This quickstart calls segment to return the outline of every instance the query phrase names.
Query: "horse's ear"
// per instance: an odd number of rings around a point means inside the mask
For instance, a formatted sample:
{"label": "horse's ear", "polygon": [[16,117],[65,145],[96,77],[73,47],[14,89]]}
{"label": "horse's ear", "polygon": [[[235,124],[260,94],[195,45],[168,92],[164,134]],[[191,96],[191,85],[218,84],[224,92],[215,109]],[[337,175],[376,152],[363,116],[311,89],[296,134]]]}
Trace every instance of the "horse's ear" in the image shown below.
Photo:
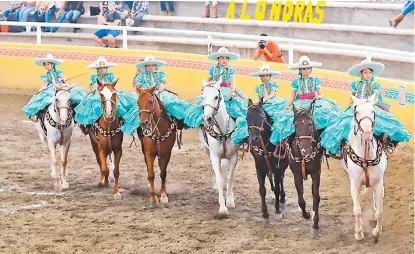
{"label": "horse's ear", "polygon": [[206,80],[203,78],[202,77],[202,83],[204,88],[208,85],[208,81],[207,83]]}
{"label": "horse's ear", "polygon": [[156,86],[155,86],[148,91],[153,94],[156,89]]}
{"label": "horse's ear", "polygon": [[119,78],[118,78],[113,82],[112,82],[111,86],[114,87],[115,87],[119,80]]}
{"label": "horse's ear", "polygon": [[263,106],[263,97],[261,97],[259,101],[258,106],[262,108]]}
{"label": "horse's ear", "polygon": [[359,99],[353,95],[351,95],[351,99],[352,99],[354,105],[356,105],[357,104]]}
{"label": "horse's ear", "polygon": [[370,96],[369,100],[373,106],[374,105],[376,104],[378,100],[378,96],[377,93],[375,93],[371,96]]}
{"label": "horse's ear", "polygon": [[222,82],[219,81],[215,82],[214,86],[216,89],[220,89],[220,85],[221,83]]}
{"label": "horse's ear", "polygon": [[137,85],[136,88],[137,93],[140,94],[142,90],[142,87]]}
{"label": "horse's ear", "polygon": [[253,105],[253,101],[249,98],[248,103],[248,107],[252,106]]}
{"label": "horse's ear", "polygon": [[296,115],[298,111],[293,103],[292,105],[294,113],[294,115]]}
{"label": "horse's ear", "polygon": [[96,80],[99,87],[103,86],[102,85],[102,84],[98,78]]}

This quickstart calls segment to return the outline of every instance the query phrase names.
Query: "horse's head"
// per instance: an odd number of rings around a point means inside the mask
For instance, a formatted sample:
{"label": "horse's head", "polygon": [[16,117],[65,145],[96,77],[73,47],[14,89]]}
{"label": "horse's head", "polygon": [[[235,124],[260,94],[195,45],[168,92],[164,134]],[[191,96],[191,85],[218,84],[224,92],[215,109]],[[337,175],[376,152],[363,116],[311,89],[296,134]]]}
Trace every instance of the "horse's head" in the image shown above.
{"label": "horse's head", "polygon": [[377,101],[376,93],[367,100],[358,99],[358,98],[352,95],[352,99],[354,104],[354,124],[353,122],[355,136],[360,131],[362,132],[364,141],[370,141],[373,136],[373,131],[375,120],[376,115],[374,110],[374,106]]}
{"label": "horse's head", "polygon": [[57,84],[55,85],[56,89],[54,98],[55,100],[55,112],[58,114],[59,118],[59,123],[61,126],[65,126],[70,113],[71,107],[70,108],[71,101],[71,97],[70,90],[74,87],[72,86],[68,86],[65,84]]}
{"label": "horse's head", "polygon": [[202,104],[204,112],[203,113],[203,119],[206,126],[210,126],[214,124],[214,118],[223,102],[223,97],[220,90],[220,82],[210,83],[203,80]]}
{"label": "horse's head", "polygon": [[307,110],[301,109],[296,109],[293,103],[294,118],[295,134],[295,139],[299,149],[303,158],[309,157],[315,148],[318,141],[317,133],[313,117],[312,112],[314,101],[313,101]]}
{"label": "horse's head", "polygon": [[260,145],[260,142],[264,133],[266,137],[270,133],[270,129],[271,125],[268,121],[268,117],[266,113],[263,108],[263,102],[262,98],[258,104],[253,104],[252,100],[249,98],[248,105],[247,118],[246,118],[248,126],[249,136],[249,143],[254,146]]}
{"label": "horse's head", "polygon": [[[154,117],[161,117],[161,107],[158,101],[157,97],[154,93],[156,89],[156,86],[150,89],[142,88],[139,86],[137,86],[136,89],[139,95],[138,98],[138,104],[140,111],[139,110],[140,120],[140,125],[143,130],[152,130],[153,126]],[[154,124],[157,125],[157,121]]]}
{"label": "horse's head", "polygon": [[103,116],[105,121],[110,122],[114,121],[116,117],[116,103],[117,97],[115,87],[118,81],[118,79],[116,80],[112,83],[101,83],[97,78],[97,83],[98,85],[97,89],[101,97],[101,101],[103,112]]}

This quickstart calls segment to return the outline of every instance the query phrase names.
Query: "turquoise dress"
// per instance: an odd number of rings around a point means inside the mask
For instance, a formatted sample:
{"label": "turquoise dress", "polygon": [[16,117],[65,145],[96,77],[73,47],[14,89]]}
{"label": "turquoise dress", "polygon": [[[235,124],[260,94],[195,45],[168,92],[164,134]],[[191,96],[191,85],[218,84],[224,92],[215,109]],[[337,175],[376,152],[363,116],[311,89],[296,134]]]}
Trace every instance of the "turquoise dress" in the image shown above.
{"label": "turquoise dress", "polygon": [[[74,119],[79,123],[83,125],[89,125],[93,123],[98,120],[101,116],[103,112],[101,101],[101,97],[98,91],[94,89],[75,109],[76,114]],[[130,93],[126,93],[120,90],[116,90],[118,95],[117,108],[118,117],[123,118],[126,113],[137,103],[138,97],[135,92]],[[98,73],[91,75],[90,82],[90,86],[97,85],[97,79],[102,83],[111,83],[115,81],[116,77],[114,73],[110,72],[107,72],[103,74]]]}
{"label": "turquoise dress", "polygon": [[[55,96],[56,88],[54,84],[63,79],[63,71],[54,68],[39,77],[41,80],[47,84],[44,90],[39,92],[33,96],[30,100],[22,109],[23,113],[24,113],[30,117],[36,115],[40,111],[52,104],[54,96]],[[85,98],[86,94],[83,88],[77,88],[75,87],[70,90],[72,104],[77,105]]]}
{"label": "turquoise dress", "polygon": [[[266,89],[269,95],[274,90],[274,97],[271,98],[264,102],[263,107],[266,113],[270,116],[273,121],[283,114],[287,103],[287,99],[276,96],[276,92],[279,87],[278,83],[267,82],[260,85],[256,86],[255,91],[259,98],[259,99],[263,98],[266,94]],[[233,142],[238,145],[242,143],[244,139],[249,136],[248,130],[248,126],[246,116],[246,112],[243,117],[239,117],[236,122],[235,130],[231,137]]]}
{"label": "turquoise dress", "polygon": [[[310,94],[316,93],[321,87],[321,82],[319,78],[311,77],[303,78],[300,74],[299,78],[292,81],[292,90],[297,93],[293,103],[297,109],[301,108],[305,110],[308,109],[313,99],[303,99],[300,97]],[[332,100],[321,98],[315,101],[313,109],[313,116],[317,130],[324,129],[328,127],[331,120],[337,118],[341,111],[338,105]],[[293,123],[294,115],[292,105],[288,111],[289,112],[284,113],[274,120],[272,128],[272,134],[270,140],[273,144],[277,145],[283,140],[291,135],[295,132],[295,127]]]}
{"label": "turquoise dress", "polygon": [[[241,90],[237,89],[235,91],[237,96],[231,100],[230,93],[231,95],[231,89],[230,85],[232,76],[236,74],[235,70],[227,66],[222,67],[218,64],[209,68],[209,77],[214,81],[221,81],[223,85],[222,84],[220,89],[224,99],[226,107],[227,112],[232,118],[236,119],[242,116],[246,116],[248,98]],[[199,128],[203,123],[203,113],[202,96],[198,96],[192,103],[189,108],[188,113],[185,118],[185,124],[193,128]]]}
{"label": "turquoise dress", "polygon": [[[178,120],[183,120],[190,105],[188,101],[183,99],[179,99],[176,95],[168,91],[156,91],[155,93],[158,97],[163,103],[167,110],[167,114],[172,117]],[[143,88],[150,88],[154,87],[159,88],[164,84],[162,82],[166,80],[166,72],[160,72],[156,71],[154,72],[150,72],[146,70],[145,72],[136,77],[135,83]],[[129,112],[126,113],[124,117],[124,125],[120,128],[123,132],[131,136],[140,126],[139,112],[138,103],[136,102]]]}
{"label": "turquoise dress", "polygon": [[[388,104],[382,102],[382,97],[380,91],[380,85],[374,82],[373,78],[368,81],[362,79],[359,81],[354,81],[351,85],[352,94],[361,99],[367,99],[377,91],[378,97],[378,102],[374,108],[376,114],[374,130],[374,135],[379,136],[385,133],[393,140],[399,142],[406,142],[410,140],[411,136],[406,129],[405,126],[390,113],[380,108],[381,107],[389,108]],[[340,156],[339,148],[342,141],[349,138],[349,135],[353,128],[353,124],[354,112],[353,108],[348,107],[345,111],[341,113],[339,117],[331,122],[329,127],[321,134],[321,143],[323,147],[333,154]]]}

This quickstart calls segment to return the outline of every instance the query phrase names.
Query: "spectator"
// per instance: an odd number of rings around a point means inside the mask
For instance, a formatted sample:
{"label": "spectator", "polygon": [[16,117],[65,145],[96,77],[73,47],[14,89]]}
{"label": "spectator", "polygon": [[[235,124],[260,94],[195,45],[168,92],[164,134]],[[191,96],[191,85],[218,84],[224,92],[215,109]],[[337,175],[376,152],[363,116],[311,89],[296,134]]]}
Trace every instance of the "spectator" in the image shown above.
{"label": "spectator", "polygon": [[[131,14],[131,18],[129,22],[127,22],[127,25],[137,27],[139,26],[143,17],[148,14],[149,6],[149,5],[148,1],[134,1],[132,8]],[[138,34],[138,32],[135,32],[135,34]]]}
{"label": "spectator", "polygon": [[[83,5],[83,1],[70,1],[68,4],[67,9],[66,20],[71,23],[77,23],[79,17],[85,13],[85,9]],[[81,29],[79,28],[73,28],[73,32],[75,33]]]}
{"label": "spectator", "polygon": [[[94,40],[98,42],[101,46],[106,47],[111,47],[116,48],[116,42],[115,38],[120,34],[120,30],[101,29],[94,33]],[[98,25],[102,25],[117,26],[119,25],[121,20],[121,16],[119,12],[115,9],[117,4],[113,2],[109,2],[108,5],[108,12],[103,16],[105,17],[100,16],[98,20]],[[103,40],[106,39],[109,43],[109,45],[106,45]]]}
{"label": "spectator", "polygon": [[[45,13],[45,22],[47,23],[51,23],[52,17],[55,16],[56,18],[57,23],[62,23],[65,19],[67,13],[66,10],[66,1],[54,1]],[[54,33],[58,30],[58,26],[51,29],[48,25],[48,27],[45,27],[44,32],[48,32],[52,31]]]}
{"label": "spectator", "polygon": [[36,1],[29,1],[31,2],[26,2],[26,4],[23,4],[19,13],[19,21],[22,22],[27,22],[29,16],[31,12],[35,10],[36,6]]}
{"label": "spectator", "polygon": [[110,2],[112,2],[116,5],[115,6],[116,11],[120,11],[120,10],[122,7],[122,3],[119,1],[101,1],[100,4],[100,15],[103,16],[108,12],[108,6]]}
{"label": "spectator", "polygon": [[210,6],[212,3],[213,9],[213,17],[211,18],[218,18],[218,2],[216,1],[205,1],[205,16],[206,18],[210,18],[211,17],[210,14]]}
{"label": "spectator", "polygon": [[[274,62],[285,63],[285,61],[277,44],[271,41],[268,41],[262,40],[258,42],[258,46],[254,56],[254,60],[256,60],[262,56],[263,55],[266,61],[269,62]],[[263,33],[259,36],[266,36],[268,35]]]}
{"label": "spectator", "polygon": [[18,17],[20,11],[23,4],[23,1],[11,1],[11,3],[10,8],[5,10],[2,15],[3,15],[4,18],[7,18],[9,14],[9,13],[13,13]]}
{"label": "spectator", "polygon": [[[164,16],[173,16],[174,14],[174,1],[161,1],[160,2],[161,11],[164,13]],[[167,2],[168,6],[168,10],[167,12],[166,3]]]}
{"label": "spectator", "polygon": [[402,11],[398,16],[391,20],[389,20],[389,24],[396,29],[400,22],[402,22],[405,16],[414,10],[414,0],[406,0],[406,1],[403,7]]}

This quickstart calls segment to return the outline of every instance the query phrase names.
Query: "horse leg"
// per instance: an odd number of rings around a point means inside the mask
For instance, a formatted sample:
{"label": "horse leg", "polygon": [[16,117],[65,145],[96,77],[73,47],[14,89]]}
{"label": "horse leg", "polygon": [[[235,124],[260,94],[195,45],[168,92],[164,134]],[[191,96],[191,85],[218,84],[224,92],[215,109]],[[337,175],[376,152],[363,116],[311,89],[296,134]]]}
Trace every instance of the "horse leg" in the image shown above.
{"label": "horse leg", "polygon": [[48,145],[51,156],[52,162],[51,167],[52,171],[51,175],[54,175],[55,180],[54,187],[55,191],[58,192],[62,191],[62,189],[60,175],[56,169],[57,167],[57,166],[56,145],[57,144],[50,140],[48,140]]}
{"label": "horse leg", "polygon": [[[98,144],[93,141],[91,135],[90,137],[91,141],[91,145],[93,150],[96,157],[97,162],[99,166],[101,175],[102,175],[102,166],[100,157],[99,153]],[[101,181],[100,181],[98,185],[100,187],[104,186],[103,185]]]}
{"label": "horse leg", "polygon": [[225,204],[225,201],[223,191],[223,182],[221,174],[221,160],[219,156],[215,154],[211,153],[210,156],[211,163],[214,170],[216,186],[218,187],[219,197],[219,206],[220,204],[219,213],[221,215],[228,215],[228,210]]}
{"label": "horse leg", "polygon": [[372,233],[375,238],[375,240],[377,240],[382,230],[381,220],[383,213],[383,208],[384,190],[383,181],[381,180],[375,187],[374,185],[375,205],[376,209],[375,218],[377,223],[375,228],[373,229]]}
{"label": "horse leg", "polygon": [[168,203],[168,198],[166,192],[166,184],[167,170],[168,162],[169,164],[171,154],[170,153],[163,155],[163,159],[160,159],[159,161],[160,175],[161,180],[160,199],[160,203]]}
{"label": "horse leg", "polygon": [[69,139],[66,144],[64,144],[61,148],[61,155],[62,167],[61,171],[62,179],[62,189],[67,189],[69,188],[69,184],[67,182],[68,171],[67,168],[68,152],[71,144],[71,140]]}
{"label": "horse leg", "polygon": [[122,148],[121,146],[117,149],[113,150],[114,156],[114,161],[115,165],[113,173],[114,177],[114,199],[117,200],[121,199],[121,195],[119,192],[119,183],[120,169],[119,171],[120,162],[122,154]]}
{"label": "horse leg", "polygon": [[270,194],[271,198],[271,203],[275,202],[276,198],[275,193],[275,177],[273,173],[271,176],[271,178],[269,178],[269,181],[271,190]]}
{"label": "horse leg", "polygon": [[278,199],[279,197],[280,195],[280,184],[281,178],[279,173],[280,169],[276,168],[278,169],[274,172],[277,172],[277,174],[274,174],[274,191],[275,197],[278,197],[278,198],[275,198],[275,213],[277,214],[281,214],[280,208],[280,204]]}
{"label": "horse leg", "polygon": [[360,195],[360,179],[356,179],[354,182],[353,179],[350,179],[351,189],[351,194],[353,201],[353,212],[355,216],[355,236],[356,240],[360,240],[364,239],[364,234],[363,229],[361,216]]}
{"label": "horse leg", "polygon": [[312,181],[312,185],[313,205],[313,209],[314,213],[313,222],[313,227],[312,225],[314,235],[317,236],[319,235],[319,212],[320,196],[319,192],[320,184],[320,170],[316,171],[311,174]]}
{"label": "horse leg", "polygon": [[114,163],[115,161],[114,156],[111,156],[115,153],[114,152],[110,152],[112,153],[108,154],[107,159],[107,164],[110,172],[109,176],[110,175],[112,179],[110,180],[113,181],[114,181],[115,176],[114,175],[114,167],[115,169]]}
{"label": "horse leg", "polygon": [[369,222],[372,228],[375,228],[377,224],[377,222],[375,218],[376,210],[376,200],[375,193],[372,189],[371,193],[372,191],[372,203],[371,207],[372,217],[370,221]]}
{"label": "horse leg", "polygon": [[294,174],[295,187],[296,187],[298,198],[298,203],[302,211],[303,218],[308,219],[311,217],[309,212],[306,212],[306,203],[304,199],[304,195],[303,180],[302,175],[298,174]]}
{"label": "horse leg", "polygon": [[279,203],[280,201],[281,206],[284,210],[285,207],[286,199],[286,194],[284,184],[284,172],[283,170],[280,180],[280,198]]}
{"label": "horse leg", "polygon": [[267,210],[266,199],[265,201],[266,195],[265,179],[266,177],[266,170],[263,169],[263,164],[259,163],[256,163],[257,179],[258,179],[259,187],[259,192],[261,199],[262,218],[267,219],[269,218],[269,214]]}
{"label": "horse leg", "polygon": [[226,201],[226,205],[229,209],[230,207],[235,208],[235,204],[233,190],[233,186],[235,171],[238,159],[238,153],[235,153],[228,161],[228,165],[227,184]]}
{"label": "horse leg", "polygon": [[101,180],[100,185],[105,186],[103,187],[108,187],[109,181],[108,182],[109,171],[106,159],[107,157],[106,148],[104,147],[100,147],[98,144],[99,159],[101,163]]}
{"label": "horse leg", "polygon": [[158,200],[155,191],[154,182],[155,178],[154,165],[155,156],[153,156],[150,154],[145,154],[145,160],[147,167],[148,176],[148,180],[150,185],[150,202],[151,208],[156,208],[157,206]]}

